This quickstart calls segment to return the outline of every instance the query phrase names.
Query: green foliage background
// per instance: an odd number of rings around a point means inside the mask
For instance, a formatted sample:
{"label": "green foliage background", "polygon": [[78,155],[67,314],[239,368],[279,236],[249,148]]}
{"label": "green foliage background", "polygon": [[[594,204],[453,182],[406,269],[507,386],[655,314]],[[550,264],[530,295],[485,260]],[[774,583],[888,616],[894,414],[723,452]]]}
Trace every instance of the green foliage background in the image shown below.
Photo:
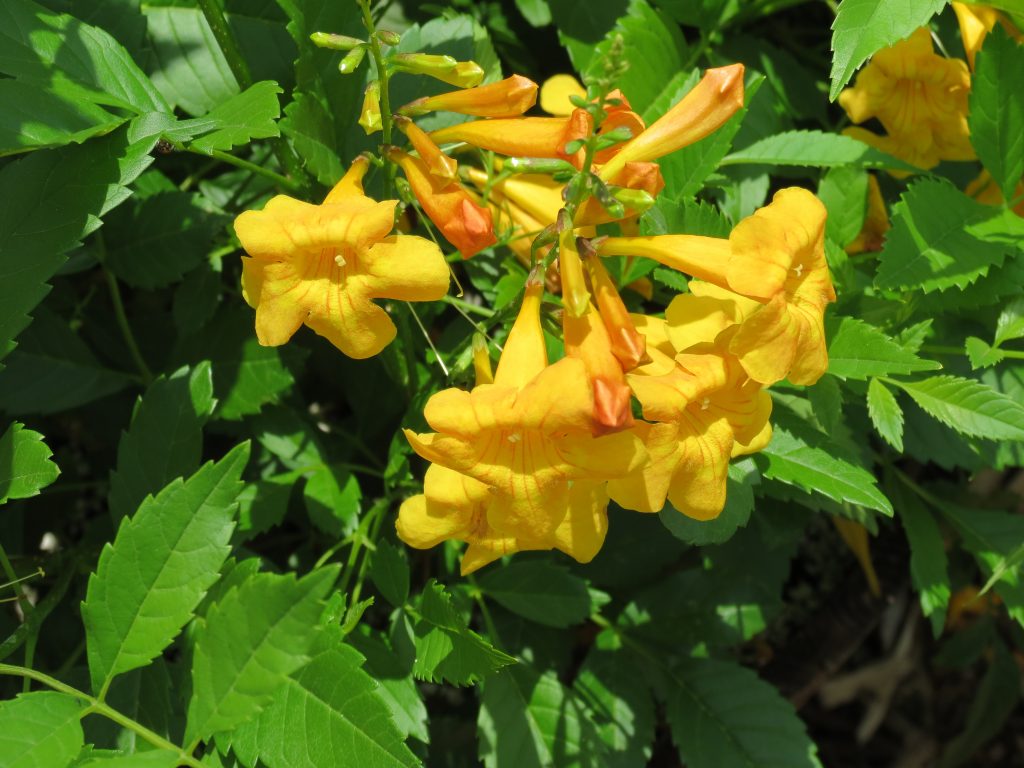
{"label": "green foliage background", "polygon": [[[305,330],[284,348],[259,347],[241,292],[232,218],[280,191],[316,201],[358,152],[375,146],[355,124],[367,72],[339,76],[338,54],[312,47],[308,34],[320,30],[362,36],[357,4],[348,0],[4,0],[0,8],[0,554],[5,602],[0,613],[0,766],[112,766],[613,766],[664,765],[810,768],[823,763],[794,706],[817,663],[832,671],[850,652],[842,642],[814,649],[793,674],[780,672],[815,614],[838,605],[836,580],[866,599],[872,623],[883,612],[827,518],[847,518],[876,533],[884,595],[919,602],[934,668],[967,670],[972,692],[939,732],[940,766],[966,764],[1016,716],[1024,618],[1024,516],[1006,488],[979,494],[978,483],[1024,463],[1024,221],[1007,206],[984,206],[960,191],[982,166],[959,162],[898,179],[883,172],[914,169],[839,133],[845,124],[832,100],[874,52],[930,22],[954,56],[962,54],[953,16],[943,0],[808,2],[797,0],[523,0],[384,3],[379,25],[403,33],[399,50],[439,52],[479,62],[491,80],[514,71],[540,80],[559,71],[598,72],[615,35],[621,35],[630,65],[619,86],[648,124],[687,92],[703,67],[741,60],[747,67],[747,106],[719,132],[662,160],[666,188],[643,222],[644,231],[721,235],[787,184],[814,188],[829,209],[828,255],[840,302],[828,311],[830,373],[814,388],[776,387],[773,442],[730,470],[728,505],[718,521],[698,524],[670,508],[652,517],[612,508],[609,540],[595,562],[582,567],[552,553],[527,554],[460,580],[454,546],[419,554],[396,542],[392,526],[399,501],[418,490],[422,471],[398,429],[419,426],[428,394],[470,381],[471,335],[479,323],[500,335],[526,276],[500,247],[458,267],[468,302],[392,308],[400,336],[378,359],[351,361]],[[1011,200],[1024,169],[1024,50],[999,30],[986,40],[972,84],[970,127],[980,161]],[[894,224],[880,253],[848,257],[843,250],[865,222],[868,171],[877,172]],[[951,596],[972,585],[989,591],[973,624],[946,629]],[[621,280],[650,276],[659,308],[686,282],[650,261]],[[445,86],[397,77],[398,105]],[[201,7],[227,23],[219,41]],[[223,46],[237,45],[244,67],[230,65]]]}

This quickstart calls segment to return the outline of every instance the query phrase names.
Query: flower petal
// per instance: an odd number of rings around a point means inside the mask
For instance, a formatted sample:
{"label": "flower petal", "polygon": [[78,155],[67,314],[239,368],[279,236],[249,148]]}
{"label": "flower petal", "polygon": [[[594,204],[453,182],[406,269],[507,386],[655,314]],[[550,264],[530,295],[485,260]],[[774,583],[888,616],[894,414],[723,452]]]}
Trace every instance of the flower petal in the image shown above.
{"label": "flower petal", "polygon": [[569,508],[565,518],[555,531],[553,536],[555,547],[574,558],[577,562],[584,563],[591,562],[602,546],[608,531],[608,519],[607,514],[608,496],[604,482],[574,481],[569,490]]}
{"label": "flower petal", "polygon": [[441,250],[432,241],[417,236],[397,235],[380,240],[360,256],[360,261],[365,271],[364,282],[367,294],[375,298],[387,298],[408,301],[438,301],[448,292],[450,272]]}

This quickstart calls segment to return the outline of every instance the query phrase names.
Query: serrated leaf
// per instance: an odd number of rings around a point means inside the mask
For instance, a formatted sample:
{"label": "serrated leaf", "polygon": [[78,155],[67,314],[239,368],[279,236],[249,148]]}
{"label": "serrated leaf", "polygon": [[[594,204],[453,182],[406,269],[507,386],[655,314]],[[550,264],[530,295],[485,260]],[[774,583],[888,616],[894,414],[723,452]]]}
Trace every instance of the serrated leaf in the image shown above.
{"label": "serrated leaf", "polygon": [[656,282],[666,287],[678,292],[685,292],[688,288],[688,281],[685,275],[675,270],[663,267],[656,267],[650,274]]}
{"label": "serrated leaf", "polygon": [[727,485],[727,493],[725,505],[719,516],[713,520],[701,521],[690,518],[667,503],[659,514],[659,518],[666,528],[677,538],[691,545],[700,546],[723,543],[732,537],[738,529],[747,525],[754,507],[753,485],[760,480],[752,459],[730,464]]}
{"label": "serrated leaf", "polygon": [[391,604],[397,607],[403,606],[408,598],[410,577],[409,566],[404,550],[398,548],[386,541],[379,541],[373,556],[370,571],[370,576],[374,584]]}
{"label": "serrated leaf", "polygon": [[766,464],[763,470],[764,477],[800,487],[806,490],[819,493],[835,501],[857,504],[893,516],[892,504],[878,488],[873,474],[865,469],[833,455],[827,450],[812,444],[786,429],[775,426],[771,443],[761,452]]}
{"label": "serrated leaf", "polygon": [[903,413],[893,393],[877,378],[870,378],[867,393],[867,405],[870,418],[876,430],[883,439],[899,452],[903,452]]}
{"label": "serrated leaf", "polygon": [[661,196],[654,207],[641,218],[641,235],[659,235],[673,233],[698,235],[727,238],[731,228],[729,221],[715,206],[705,201],[688,199],[674,200]]}
{"label": "serrated leaf", "polygon": [[43,441],[43,435],[34,431],[25,429],[23,424],[14,421],[0,437],[0,504],[12,499],[26,498],[37,495],[40,489],[54,482],[61,472],[58,466],[50,460],[52,452]]}
{"label": "serrated leaf", "polygon": [[[105,368],[65,319],[55,315],[44,306],[35,311],[35,323],[20,336],[20,346],[6,359],[6,367],[0,370],[0,409],[12,415],[34,415],[55,413],[77,407],[120,390],[132,383],[127,375]],[[75,382],[75,386],[68,386],[69,381]]]}
{"label": "serrated leaf", "polygon": [[1010,200],[1015,197],[1018,183],[1024,173],[1024,97],[1020,85],[1024,80],[1024,48],[1008,35],[1001,24],[996,24],[984,40],[981,50],[977,53],[974,72],[971,81],[968,121],[971,143],[983,165],[1001,189],[1004,199]]}
{"label": "serrated leaf", "polygon": [[201,263],[211,248],[214,236],[227,220],[225,216],[212,211],[202,197],[174,190],[150,195],[122,207],[108,218],[104,232],[108,244],[106,263],[116,276],[129,285],[145,289],[154,289],[172,284]]}
{"label": "serrated leaf", "polygon": [[946,0],[906,0],[902,2],[892,2],[888,0],[842,0],[832,26],[833,34],[832,41],[833,59],[831,73],[830,101],[834,101],[855,72],[872,54],[905,38],[927,22],[946,5]]}
{"label": "serrated leaf", "polygon": [[896,509],[910,545],[910,569],[913,586],[918,593],[923,614],[930,619],[934,637],[938,637],[944,628],[951,589],[947,558],[942,533],[932,513],[908,490],[897,485],[893,490]]}
{"label": "serrated leaf", "polygon": [[59,692],[41,691],[18,695],[15,699],[0,702],[0,763],[7,768],[67,768],[76,757],[84,742],[80,718],[85,704],[70,696]]}
{"label": "serrated leaf", "polygon": [[118,443],[117,466],[111,473],[108,501],[110,513],[115,521],[133,513],[147,494],[155,494],[173,480],[192,472],[199,466],[202,449],[202,428],[214,407],[211,370],[209,363],[201,363],[193,369],[182,368],[168,378],[158,377],[135,404],[130,425]]}
{"label": "serrated leaf", "polygon": [[618,654],[593,648],[590,652],[573,683],[574,693],[593,721],[599,737],[606,747],[602,765],[608,768],[632,768],[639,765],[646,765],[651,755],[651,745],[654,739],[655,715],[653,698],[642,678],[634,673],[630,666],[622,663]]}
{"label": "serrated leaf", "polygon": [[1007,341],[1018,339],[1024,337],[1024,298],[1018,298],[1006,306],[1001,313],[997,321],[994,340],[994,344],[998,346]]}
{"label": "serrated leaf", "polygon": [[196,639],[192,669],[193,692],[189,703],[185,741],[205,740],[216,733],[232,730],[258,714],[271,703],[289,677],[309,662],[324,598],[336,579],[337,568],[327,567],[313,572],[298,581],[292,575],[258,574],[229,592],[209,611]]}
{"label": "serrated leaf", "polygon": [[10,78],[0,79],[0,104],[5,105],[0,115],[0,156],[36,149],[61,146],[70,143],[80,143],[93,136],[109,132],[124,122],[124,118],[112,114],[98,106],[67,93],[57,84],[28,83]]}
{"label": "serrated leaf", "polygon": [[540,561],[513,562],[501,568],[489,570],[478,578],[478,584],[485,594],[509,610],[532,621],[548,626],[562,628],[578,624],[590,615],[592,608],[586,582],[559,565]]}
{"label": "serrated leaf", "polygon": [[722,160],[721,166],[748,164],[764,164],[825,167],[849,165],[861,168],[872,168],[907,171],[918,170],[912,166],[851,137],[814,130],[793,130],[767,137],[729,155]]}
{"label": "serrated leaf", "polygon": [[807,388],[806,395],[814,416],[823,431],[828,434],[837,433],[843,426],[843,410],[844,400],[843,391],[837,379],[830,376],[821,378],[812,386]]}
{"label": "serrated leaf", "polygon": [[431,580],[424,588],[419,605],[420,617],[414,628],[416,656],[413,672],[414,678],[436,682],[447,682],[454,685],[469,685],[477,682],[504,666],[516,663],[516,659],[495,648],[486,640],[471,630],[452,604],[450,596],[443,586]]}
{"label": "serrated leaf", "polygon": [[828,237],[844,247],[854,240],[863,227],[867,210],[868,186],[868,175],[866,171],[853,165],[842,165],[830,168],[822,178],[818,190],[818,196],[825,205],[828,213],[826,221],[826,233]]}
{"label": "serrated leaf", "polygon": [[966,231],[969,225],[992,217],[993,209],[970,198],[944,180],[926,179],[912,185],[893,207],[893,224],[879,257],[879,268],[875,282],[878,287],[889,289],[917,288],[926,293],[957,287],[962,289],[986,275],[990,268],[1001,265],[1008,248],[1005,244],[980,240]]}
{"label": "serrated leaf", "polygon": [[666,716],[680,756],[690,768],[718,768],[722,766],[756,766],[760,768],[821,768],[816,748],[790,703],[774,688],[760,679],[755,673],[736,664],[708,659],[691,658],[672,669],[667,688]]}
{"label": "serrated leaf", "polygon": [[208,123],[214,125],[214,130],[191,143],[190,148],[209,154],[216,150],[225,151],[248,143],[253,139],[280,136],[276,122],[280,115],[280,107],[278,96],[283,91],[276,82],[264,81],[254,84],[240,94],[221,104],[201,118],[205,128]]}
{"label": "serrated leaf", "polygon": [[311,93],[299,92],[296,97],[285,109],[285,114],[279,124],[281,132],[290,139],[300,157],[302,157],[307,167],[322,185],[332,186],[343,174],[345,169],[335,148],[335,127],[329,110],[321,97]]}
{"label": "serrated leaf", "polygon": [[942,423],[965,435],[993,440],[1005,439],[1024,440],[1024,406],[978,381],[952,376],[936,376],[925,380],[912,382],[891,380],[890,382],[907,392],[922,409]]}
{"label": "serrated leaf", "polygon": [[259,412],[265,405],[276,402],[293,386],[294,378],[284,362],[285,357],[295,360],[302,360],[305,352],[293,345],[283,348],[260,346],[253,330],[253,313],[240,302],[228,302],[200,332],[181,341],[176,357],[183,362],[197,363],[209,359],[213,366],[214,393],[218,401],[217,416],[224,419],[236,419]]}
{"label": "serrated leaf", "polygon": [[990,367],[999,363],[1005,358],[1005,352],[998,348],[990,345],[982,339],[972,336],[965,339],[965,350],[973,371],[974,370]]}
{"label": "serrated leaf", "polygon": [[148,497],[132,517],[123,519],[114,542],[104,547],[95,573],[90,578],[82,613],[86,631],[89,666],[94,691],[105,690],[113,676],[147,664],[171,642],[191,616],[214,581],[230,551],[228,544],[234,525],[235,500],[242,487],[240,477],[249,457],[249,443],[242,443],[215,464],[208,463],[186,481],[174,480],[155,497]]}
{"label": "serrated leaf", "polygon": [[104,30],[88,25],[69,15],[52,13],[29,0],[6,0],[0,6],[0,72],[27,83],[46,84],[60,82],[63,90],[80,98],[97,104],[117,106],[137,112],[170,111],[170,107],[162,98],[154,85],[139,68],[120,44]]}
{"label": "serrated leaf", "polygon": [[478,755],[487,768],[542,768],[549,766],[572,768],[603,768],[606,751],[593,725],[570,690],[562,686],[553,669],[542,673],[529,666],[522,664],[489,677],[484,685],[478,720]]}
{"label": "serrated leaf", "polygon": [[312,523],[319,529],[332,536],[341,537],[354,531],[358,525],[362,496],[360,485],[357,478],[349,469],[340,466],[324,465],[316,469],[308,479],[303,489],[303,496],[307,512]]}
{"label": "serrated leaf", "polygon": [[239,755],[259,757],[260,764],[272,768],[333,768],[341,759],[346,764],[384,768],[395,768],[421,764],[403,743],[403,737],[394,724],[378,683],[361,666],[364,660],[358,651],[341,639],[339,627],[332,627],[326,634],[330,641],[317,642],[318,648],[309,663],[291,677],[275,695],[273,702],[255,719],[244,725],[231,736],[232,747]]}
{"label": "serrated leaf", "polygon": [[846,379],[865,380],[871,377],[898,373],[904,374],[920,371],[935,370],[943,367],[938,362],[922,359],[898,344],[880,330],[857,318],[831,316],[826,324],[828,342],[829,374]]}
{"label": "serrated leaf", "polygon": [[[28,157],[10,162],[0,169],[0,199],[6,201],[0,213],[0,359],[13,348],[12,340],[30,322],[27,316],[49,290],[46,283],[66,260],[65,252],[100,225],[100,217],[119,204],[130,194],[127,187],[153,160],[148,154],[154,141],[129,144],[121,131],[95,140],[84,145],[34,152]],[[4,4],[0,17],[9,7]]]}
{"label": "serrated leaf", "polygon": [[167,750],[160,749],[129,754],[100,757],[96,757],[75,763],[74,768],[176,768],[180,763],[180,753]]}

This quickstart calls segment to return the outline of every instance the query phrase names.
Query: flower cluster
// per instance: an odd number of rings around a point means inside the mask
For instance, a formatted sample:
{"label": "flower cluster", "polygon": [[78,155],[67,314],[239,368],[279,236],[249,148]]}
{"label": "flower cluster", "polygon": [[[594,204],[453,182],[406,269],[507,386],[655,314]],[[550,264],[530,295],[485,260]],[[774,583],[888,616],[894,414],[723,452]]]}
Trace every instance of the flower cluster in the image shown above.
{"label": "flower cluster", "polygon": [[[665,186],[656,160],[717,131],[743,104],[743,65],[715,68],[663,116],[648,127],[620,91],[559,76],[539,92],[547,116],[524,116],[538,101],[538,85],[519,75],[481,86],[473,68],[438,56],[401,57],[398,70],[437,76],[462,88],[406,103],[393,117],[379,114],[379,92],[369,90],[361,122],[370,133],[393,125],[409,140],[406,149],[385,141],[378,162],[400,168],[419,209],[465,259],[504,244],[531,270],[519,310],[493,372],[488,347],[479,336],[473,349],[477,384],[469,391],[451,387],[430,396],[423,413],[431,432],[404,432],[413,450],[429,462],[422,492],[401,504],[396,531],[408,545],[424,549],[450,539],[465,542],[463,574],[514,551],[559,549],[582,563],[595,557],[608,531],[608,500],[638,512],[658,512],[667,502],[693,519],[710,520],[724,509],[729,459],[761,450],[771,438],[769,385],[786,378],[795,384],[813,384],[828,368],[822,314],[835,297],[824,255],[825,207],[802,188],[781,189],[770,204],[736,225],[727,239],[681,234],[641,236],[638,220]],[[387,315],[372,299],[437,300],[448,290],[448,268],[438,247],[420,237],[392,234],[396,201],[376,203],[362,194],[361,180],[370,163],[361,157],[319,207],[277,196],[261,211],[241,215],[235,228],[250,257],[244,261],[245,296],[256,311],[260,343],[280,344],[304,322],[353,358],[377,353],[396,333]],[[673,299],[663,317],[630,313],[605,262],[648,258],[691,277],[688,291]],[[427,133],[415,119],[439,110],[475,118]],[[544,317],[561,325],[561,358],[550,360]]]}

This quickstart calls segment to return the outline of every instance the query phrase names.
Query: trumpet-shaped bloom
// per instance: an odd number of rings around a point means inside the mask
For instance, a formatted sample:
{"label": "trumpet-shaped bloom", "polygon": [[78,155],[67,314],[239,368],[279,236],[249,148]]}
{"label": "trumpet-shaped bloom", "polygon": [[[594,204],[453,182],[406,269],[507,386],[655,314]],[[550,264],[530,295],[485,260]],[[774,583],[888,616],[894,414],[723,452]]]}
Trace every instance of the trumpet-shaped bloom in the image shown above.
{"label": "trumpet-shaped bloom", "polygon": [[503,556],[526,550],[559,549],[581,563],[590,562],[600,549],[607,532],[607,509],[608,497],[603,482],[576,481],[569,489],[567,510],[564,518],[547,542],[527,542],[495,532],[488,523],[487,510],[492,494],[485,484],[436,464],[432,464],[427,471],[424,483],[424,493],[407,499],[400,508],[396,528],[400,539],[413,548],[428,549],[446,540],[460,540],[468,544],[461,560],[460,573],[465,576]]}
{"label": "trumpet-shaped bloom", "polygon": [[429,461],[469,476],[487,486],[491,495],[486,512],[488,527],[502,536],[516,538],[522,546],[547,547],[565,519],[570,503],[570,490],[576,482],[599,482],[631,473],[645,460],[645,452],[637,439],[627,431],[595,438],[592,434],[595,408],[592,389],[583,360],[567,357],[549,366],[539,314],[542,289],[537,283],[527,287],[523,305],[505,346],[492,384],[477,385],[471,392],[447,389],[429,398],[424,414],[434,433],[420,434],[407,430],[405,435],[416,452]]}
{"label": "trumpet-shaped bloom", "polygon": [[645,341],[643,336],[638,332],[612,279],[598,258],[590,257],[585,261],[600,315],[609,336],[612,354],[616,357],[625,372],[631,371],[646,360]]}
{"label": "trumpet-shaped bloom", "polygon": [[634,422],[631,407],[631,394],[621,365],[612,352],[610,338],[597,309],[588,302],[587,311],[580,317],[574,317],[570,312],[563,312],[563,332],[566,355],[584,361],[592,388],[594,404],[594,421],[593,434],[598,435],[619,431],[631,427]]}
{"label": "trumpet-shaped bloom", "polygon": [[853,129],[848,134],[923,168],[932,168],[942,160],[972,160],[975,155],[969,139],[967,118],[970,77],[966,63],[961,60],[945,58],[934,53],[929,30],[922,27],[906,39],[876,53],[868,64],[858,75],[854,86],[840,93],[839,102],[855,124],[877,117],[889,135],[880,137],[862,129]]}
{"label": "trumpet-shaped bloom", "polygon": [[629,381],[643,408],[644,417],[653,423],[639,423],[633,428],[649,452],[649,463],[633,475],[609,482],[610,497],[623,507],[643,512],[659,512],[667,500],[679,511],[698,520],[709,520],[718,516],[725,505],[729,458],[761,450],[770,441],[771,429],[768,420],[771,409],[771,398],[730,356],[715,354],[679,354],[672,371],[659,375],[630,374]]}
{"label": "trumpet-shaped bloom", "polygon": [[566,153],[566,145],[574,141],[587,138],[591,133],[593,121],[589,113],[580,108],[567,117],[543,117],[499,118],[466,122],[431,132],[431,138],[438,144],[463,142],[508,156],[518,156],[540,158],[557,158],[573,162],[578,168],[582,162],[583,151],[579,150],[572,154]]}
{"label": "trumpet-shaped bloom", "polygon": [[319,206],[281,195],[272,198],[261,211],[245,211],[235,221],[235,230],[249,257],[243,257],[243,296],[256,311],[256,332],[261,345],[277,346],[286,342],[303,323],[324,337],[350,358],[364,358],[377,354],[396,336],[396,329],[386,312],[372,300],[384,298],[411,301],[439,300],[448,291],[448,267],[439,249],[431,241],[415,236],[391,235],[396,201],[377,202],[363,195],[360,180],[366,168],[366,159],[359,160]]}
{"label": "trumpet-shaped bloom", "polygon": [[434,174],[423,160],[391,146],[387,151],[388,158],[400,165],[418,201],[427,215],[448,241],[458,249],[464,258],[469,258],[483,249],[497,242],[490,210],[479,205],[473,196],[457,181],[448,181]]}
{"label": "trumpet-shaped bloom", "polygon": [[524,113],[536,104],[537,96],[537,84],[522,75],[513,75],[503,80],[486,85],[417,99],[399,110],[402,114],[414,116],[433,111],[447,111],[480,117],[501,118],[515,117]]}
{"label": "trumpet-shaped bloom", "polygon": [[740,222],[727,239],[685,235],[669,235],[634,238],[608,238],[599,245],[599,254],[646,256],[758,303],[754,310],[749,302],[739,302],[744,311],[741,325],[732,338],[728,351],[739,358],[750,377],[766,385],[787,377],[795,384],[813,384],[827,369],[823,316],[826,305],[836,299],[824,253],[825,208],[813,194],[800,188],[787,188],[775,194],[772,203]]}
{"label": "trumpet-shaped bloom", "polygon": [[421,129],[409,118],[402,116],[395,116],[395,123],[409,139],[420,158],[431,173],[441,179],[443,184],[457,179],[458,165],[456,161],[441,151],[439,147],[431,140],[428,134]]}
{"label": "trumpet-shaped bloom", "polygon": [[700,82],[664,115],[623,146],[599,171],[601,178],[607,181],[614,178],[628,162],[640,162],[654,160],[695,142],[718,129],[743,105],[744,97],[743,75],[745,69],[741,63],[707,70]]}

